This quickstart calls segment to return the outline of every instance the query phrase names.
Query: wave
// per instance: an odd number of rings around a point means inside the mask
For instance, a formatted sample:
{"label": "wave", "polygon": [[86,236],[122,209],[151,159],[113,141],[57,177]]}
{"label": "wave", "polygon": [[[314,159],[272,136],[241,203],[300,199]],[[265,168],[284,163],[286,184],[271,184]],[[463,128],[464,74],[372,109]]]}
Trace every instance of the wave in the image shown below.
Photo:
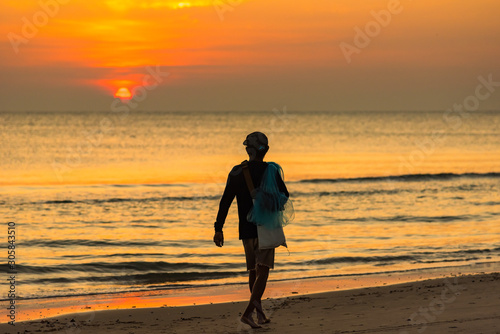
{"label": "wave", "polygon": [[238,267],[235,263],[234,265],[228,264],[221,265],[215,264],[208,264],[184,262],[177,262],[154,261],[150,262],[144,261],[131,261],[129,262],[119,262],[111,263],[101,262],[71,263],[51,266],[21,265],[23,264],[16,265],[16,268],[19,273],[30,274],[45,274],[63,272],[80,272],[87,273],[91,272],[100,273],[113,273],[126,271],[130,273],[136,271],[140,272],[153,271],[167,271],[171,272],[176,271],[198,270],[209,271],[209,270],[218,271],[224,268],[233,267]]}
{"label": "wave", "polygon": [[337,191],[321,191],[315,192],[317,191],[308,192],[294,191],[290,196],[297,197],[306,197],[317,196],[321,197],[326,196],[358,196],[381,195],[392,195],[406,192],[410,193],[415,191],[414,190],[406,189],[392,189],[388,190],[384,189],[371,189],[369,190],[355,190],[351,191],[347,190]]}
{"label": "wave", "polygon": [[500,178],[500,172],[490,172],[488,173],[464,173],[460,174],[450,173],[426,174],[410,174],[400,175],[378,176],[370,177],[348,178],[319,179],[306,179],[293,182],[304,183],[330,183],[353,182],[374,182],[385,181],[390,182],[394,181],[399,182],[441,180],[448,180],[460,178]]}
{"label": "wave", "polygon": [[379,217],[368,217],[346,218],[336,218],[335,221],[338,222],[419,222],[423,223],[442,222],[471,221],[480,221],[486,218],[482,215],[460,215],[452,216],[454,215],[444,216],[418,216],[400,215],[395,216]]}
{"label": "wave", "polygon": [[361,257],[331,257],[320,259],[308,261],[302,263],[308,265],[313,264],[324,264],[347,263],[360,263],[358,262],[365,263],[377,262],[396,261],[410,261],[415,259],[412,256],[403,255],[399,256],[383,256]]}
{"label": "wave", "polygon": [[25,247],[42,247],[61,248],[79,246],[98,247],[102,247],[109,246],[113,247],[150,246],[163,246],[167,244],[170,246],[184,246],[180,243],[173,243],[167,240],[159,241],[139,242],[141,241],[111,241],[101,240],[79,239],[56,240],[46,239],[34,239],[24,242],[18,242],[19,245]]}
{"label": "wave", "polygon": [[117,203],[122,202],[152,202],[175,201],[185,201],[208,200],[216,200],[220,199],[220,195],[212,196],[172,196],[158,197],[136,198],[119,198],[97,199],[73,200],[52,200],[36,202],[32,202],[18,203],[21,204],[80,204],[78,203],[88,204]]}
{"label": "wave", "polygon": [[173,272],[153,273],[135,274],[117,275],[95,276],[90,276],[70,278],[65,277],[47,278],[24,280],[23,283],[28,284],[41,284],[64,283],[77,283],[92,282],[109,283],[131,285],[143,285],[169,283],[184,282],[197,281],[213,279],[221,279],[241,276],[247,273],[243,270],[238,271],[222,272],[217,271],[201,272]]}
{"label": "wave", "polygon": [[431,263],[465,261],[476,260],[480,259],[477,255],[482,254],[489,256],[500,252],[500,247],[491,249],[487,248],[475,249],[468,249],[451,251],[431,252],[427,251],[419,252],[412,252],[408,254],[398,255],[365,256],[363,257],[329,257],[303,262],[295,262],[289,263],[295,265],[318,265],[348,263],[379,263],[382,265],[389,262],[403,262],[426,263]]}
{"label": "wave", "polygon": [[[198,273],[223,272],[240,268],[242,264],[237,261],[233,262],[215,263],[183,262],[149,261],[102,262],[95,259],[91,262],[79,263],[69,263],[45,266],[27,265],[20,264],[16,266],[17,271],[24,274],[39,275],[68,272],[95,273],[102,273],[106,274],[125,272],[132,274],[139,272],[143,273],[160,272],[169,272],[169,274],[188,274],[192,272]],[[500,247],[492,248],[465,249],[449,251],[429,250],[398,255],[360,256],[327,257],[303,262],[286,261],[287,266],[295,266],[342,263],[372,263],[377,262],[381,263],[399,261],[413,261],[421,263],[425,263],[429,261],[436,262],[444,262],[452,260],[463,260],[470,259],[469,256],[482,254],[487,255],[494,255],[500,252]],[[4,267],[7,271],[6,264],[0,267]]]}
{"label": "wave", "polygon": [[[30,202],[18,203],[21,204],[28,205],[49,204],[53,204],[57,205],[62,204],[99,204],[127,202],[144,203],[170,201],[198,201],[205,200],[216,201],[220,200],[220,195],[216,195],[212,196],[194,196],[190,197],[186,196],[158,197],[134,198],[120,198],[98,199],[74,200],[51,200],[36,202]],[[296,191],[292,193],[294,197],[302,196],[306,197],[313,196],[356,196],[384,194],[396,194],[404,192],[411,192],[411,190],[405,189],[393,189],[389,190],[379,189],[374,190],[358,191],[335,191],[329,192],[325,191],[315,192],[304,192]]]}

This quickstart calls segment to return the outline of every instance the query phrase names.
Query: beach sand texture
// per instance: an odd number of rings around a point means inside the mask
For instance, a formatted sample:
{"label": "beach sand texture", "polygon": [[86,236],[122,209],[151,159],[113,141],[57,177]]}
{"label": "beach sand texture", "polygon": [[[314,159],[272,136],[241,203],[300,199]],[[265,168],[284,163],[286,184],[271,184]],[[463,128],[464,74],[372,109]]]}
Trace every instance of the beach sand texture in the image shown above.
{"label": "beach sand texture", "polygon": [[277,299],[267,299],[263,303],[271,323],[263,325],[261,329],[251,330],[249,326],[240,323],[239,318],[247,303],[239,302],[181,307],[170,307],[114,310],[68,314],[52,318],[19,323],[15,325],[0,324],[0,333],[23,333],[46,332],[73,333],[243,333],[247,332],[264,333],[395,333],[399,334],[420,333],[500,333],[500,273],[493,273],[436,279],[393,285],[307,295],[301,295]]}

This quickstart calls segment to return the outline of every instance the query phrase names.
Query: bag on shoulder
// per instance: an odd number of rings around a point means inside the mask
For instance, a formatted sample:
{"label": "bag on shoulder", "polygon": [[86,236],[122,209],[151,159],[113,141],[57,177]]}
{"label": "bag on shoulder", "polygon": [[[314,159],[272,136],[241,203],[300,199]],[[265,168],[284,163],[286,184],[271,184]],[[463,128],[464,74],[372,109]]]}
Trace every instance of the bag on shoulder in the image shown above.
{"label": "bag on shoulder", "polygon": [[259,244],[259,249],[269,249],[278,247],[281,245],[287,247],[285,235],[284,236],[283,226],[287,225],[294,217],[293,205],[286,195],[279,190],[277,177],[283,179],[283,172],[280,166],[273,162],[269,162],[258,188],[254,188],[248,168],[247,162],[245,160],[242,165],[246,182],[253,200],[253,206],[247,216],[247,220],[257,225]]}

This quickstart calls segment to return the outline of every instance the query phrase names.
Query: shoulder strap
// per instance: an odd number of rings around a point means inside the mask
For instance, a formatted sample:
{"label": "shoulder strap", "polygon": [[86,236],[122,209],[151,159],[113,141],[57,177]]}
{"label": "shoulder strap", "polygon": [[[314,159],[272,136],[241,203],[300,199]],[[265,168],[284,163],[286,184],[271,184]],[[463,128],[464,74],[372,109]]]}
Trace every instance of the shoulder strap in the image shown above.
{"label": "shoulder strap", "polygon": [[248,161],[246,160],[242,162],[242,169],[245,179],[247,186],[249,190],[250,194],[252,194],[255,188],[254,189],[253,181],[252,181],[248,166]]}

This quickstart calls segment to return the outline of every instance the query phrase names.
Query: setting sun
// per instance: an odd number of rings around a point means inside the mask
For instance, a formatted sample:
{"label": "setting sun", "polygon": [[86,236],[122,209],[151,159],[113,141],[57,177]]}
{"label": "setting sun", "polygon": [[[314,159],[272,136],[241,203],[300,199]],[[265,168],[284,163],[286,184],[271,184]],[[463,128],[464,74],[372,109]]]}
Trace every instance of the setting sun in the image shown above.
{"label": "setting sun", "polygon": [[125,99],[129,99],[133,96],[132,95],[128,88],[123,87],[118,89],[114,96],[116,98]]}

